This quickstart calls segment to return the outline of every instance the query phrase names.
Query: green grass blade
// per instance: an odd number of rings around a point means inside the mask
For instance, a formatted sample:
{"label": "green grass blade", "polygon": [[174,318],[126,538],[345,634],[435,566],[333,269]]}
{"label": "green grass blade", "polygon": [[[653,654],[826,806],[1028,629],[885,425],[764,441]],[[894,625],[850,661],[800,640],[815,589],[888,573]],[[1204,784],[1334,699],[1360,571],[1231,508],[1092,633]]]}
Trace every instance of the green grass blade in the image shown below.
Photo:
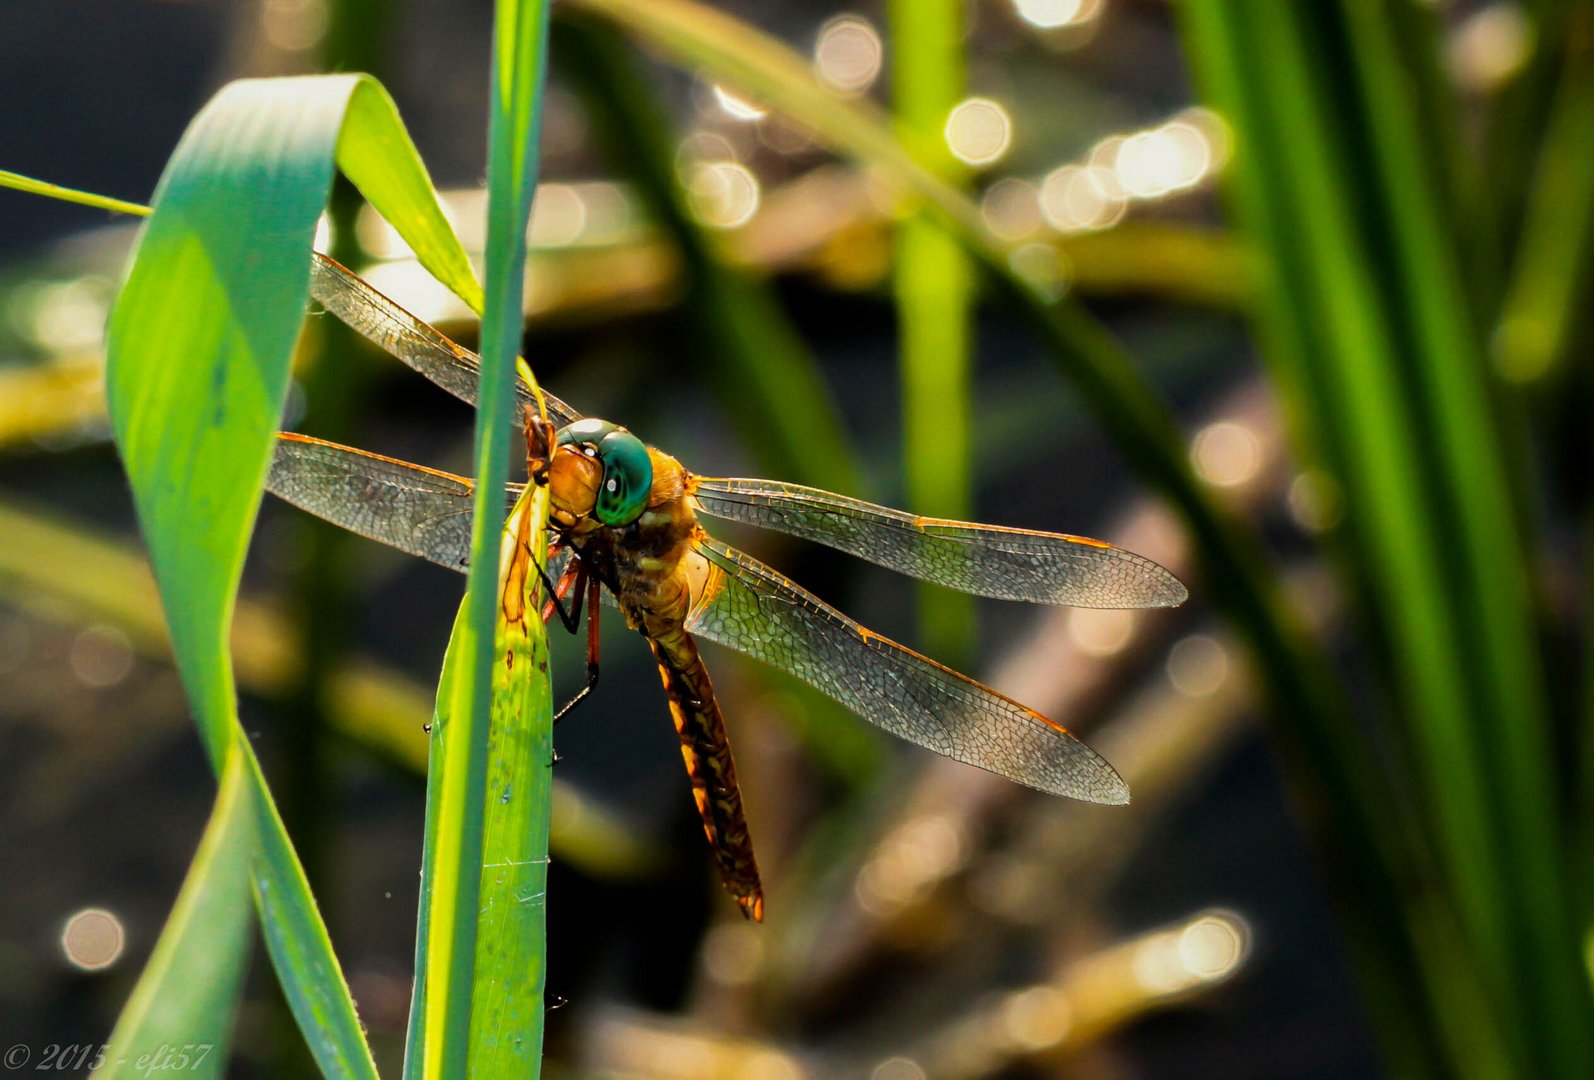
{"label": "green grass blade", "polygon": [[252,880],[277,974],[316,1060],[327,1075],[374,1076],[375,1071],[350,997],[304,876],[238,722],[227,634],[242,561],[285,395],[289,362],[308,289],[310,239],[328,193],[335,162],[383,202],[378,207],[407,235],[432,270],[469,300],[475,281],[387,95],[369,78],[345,77],[238,82],[224,89],[190,126],[164,177],[110,325],[107,379],[111,416],[164,602],[175,654],[203,741],[218,770],[229,747],[239,746],[260,830]]}
{"label": "green grass blade", "polygon": [[[466,626],[467,606],[463,601],[456,613],[441,670],[430,729],[427,777],[427,795],[412,995],[406,1035],[404,1077],[408,1080],[424,1076],[427,1064],[428,1023],[437,1023],[442,1012],[432,1004],[428,977],[434,948],[432,914],[437,899],[434,886],[443,867],[439,866],[439,830],[444,826],[443,805],[448,747],[444,734],[455,693],[454,683],[460,664],[459,653],[468,637]],[[435,946],[440,951],[448,947],[446,936]]]}
{"label": "green grass blade", "polygon": [[45,197],[120,213],[147,216],[151,212],[147,206],[110,197],[57,185],[5,170],[0,170],[0,186]]}
{"label": "green grass blade", "polygon": [[1480,188],[1489,197],[1479,203],[1479,220],[1469,224],[1484,258],[1497,264],[1514,264],[1524,222],[1524,212],[1540,166],[1556,106],[1557,89],[1566,68],[1587,63],[1587,37],[1591,27],[1588,6],[1561,0],[1524,0],[1515,11],[1524,18],[1532,43],[1523,66],[1490,99],[1481,140],[1482,174]]}
{"label": "green grass blade", "polygon": [[[546,67],[547,3],[502,1],[496,10],[489,125],[487,286],[482,329],[482,374],[475,443],[477,494],[464,618],[450,646],[450,682],[437,819],[428,823],[433,872],[426,888],[423,1015],[406,1059],[426,1077],[457,1076],[498,1055],[509,1040],[523,1075],[535,1075],[540,1067],[542,963],[545,946],[539,902],[511,939],[498,937],[510,924],[481,921],[498,905],[524,902],[519,876],[484,873],[488,782],[500,779],[500,768],[519,768],[502,754],[519,751],[520,740],[489,746],[498,655],[493,635],[500,603],[501,492],[507,479],[512,425],[508,405],[521,331],[527,221],[536,183],[541,94]],[[513,827],[518,837],[493,837],[492,844],[511,850],[546,849],[546,790],[538,806],[529,807]],[[516,1000],[503,1004],[527,1027],[488,1033],[472,1015],[489,1007],[488,995],[508,993]],[[547,698],[548,683],[527,671],[515,676],[535,683],[535,693]],[[537,534],[534,557],[542,562],[546,535]]]}
{"label": "green grass blade", "polygon": [[[1277,56],[1278,44],[1261,40],[1259,24],[1240,19],[1238,12],[1213,6],[1186,9],[1186,36],[1207,93],[1235,127],[1240,142],[1230,174],[1231,194],[1241,223],[1267,257],[1259,260],[1261,332],[1274,375],[1281,383],[1297,440],[1306,444],[1305,458],[1331,471],[1350,492],[1393,500],[1389,512],[1367,522],[1353,512],[1348,519],[1348,540],[1357,557],[1345,564],[1359,569],[1378,566],[1376,530],[1400,527],[1417,491],[1391,492],[1391,487],[1416,479],[1394,450],[1405,433],[1387,408],[1396,390],[1364,389],[1359,400],[1353,383],[1330,358],[1336,348],[1358,357],[1371,348],[1364,307],[1345,293],[1360,276],[1360,260],[1346,256],[1346,266],[1327,273],[1327,284],[1310,267],[1332,248],[1334,233],[1313,235],[1336,200],[1306,183],[1321,183],[1327,166],[1321,161],[1296,162],[1291,149],[1324,151],[1317,135],[1302,137],[1307,120],[1287,110],[1296,59]],[[1404,932],[1411,919],[1398,888],[1357,899],[1359,907],[1389,928],[1366,957],[1364,980],[1394,1005],[1378,1010],[1380,1032],[1396,1059],[1406,1064],[1441,1060],[1443,1017],[1433,1017],[1425,1004],[1434,995],[1417,976],[1436,967],[1410,953],[1408,944],[1435,940],[1430,918],[1422,920],[1429,933]],[[1391,802],[1388,835],[1407,849],[1392,864],[1416,869],[1425,863],[1410,826],[1401,826],[1403,805]],[[1477,982],[1450,974],[1444,981],[1456,989]],[[1286,70],[1276,76],[1262,63],[1271,58]],[[1411,539],[1393,539],[1396,551],[1409,551]],[[1478,1038],[1489,1028],[1479,1025],[1472,1030]],[[1375,624],[1383,615],[1369,612]]]}
{"label": "green grass blade", "polygon": [[549,498],[545,487],[523,497],[505,528],[506,563],[495,642],[491,716],[493,743],[489,765],[481,870],[482,892],[471,1036],[473,1070],[485,1076],[535,1076],[540,1069],[546,980],[546,903],[552,760],[552,707],[547,640],[540,615],[537,565],[545,564]]}
{"label": "green grass blade", "polygon": [[[1432,22],[1380,5],[1347,2],[1337,6],[1194,4],[1185,11],[1199,71],[1237,130],[1236,206],[1270,264],[1263,311],[1295,418],[1348,493],[1347,535],[1364,604],[1391,683],[1392,719],[1422,797],[1417,826],[1442,868],[1440,903],[1451,905],[1458,934],[1441,945],[1451,956],[1425,956],[1426,991],[1456,1068],[1491,1060],[1542,1075],[1584,1075],[1589,1068],[1587,990],[1568,923],[1546,696],[1511,465],[1477,326],[1477,285],[1499,276],[1468,264],[1475,252],[1454,224],[1455,192],[1445,164],[1456,148],[1434,145],[1432,82],[1412,78],[1413,50],[1437,51]],[[1408,922],[1429,919],[1434,902],[1408,895]]]}
{"label": "green grass blade", "polygon": [[1586,61],[1569,66],[1556,98],[1523,213],[1520,242],[1507,289],[1494,345],[1496,366],[1502,376],[1511,382],[1531,385],[1543,380],[1554,386],[1567,378],[1571,351],[1588,323],[1587,305],[1582,302],[1594,277],[1594,144],[1586,136],[1594,127],[1594,64]]}
{"label": "green grass blade", "polygon": [[[165,175],[108,328],[107,388],[111,416],[166,607],[178,665],[194,704],[200,730],[217,771],[235,728],[232,679],[225,632],[278,416],[285,396],[290,356],[308,286],[307,246],[331,179],[332,156],[342,115],[341,100],[326,101],[298,86],[245,81],[228,87],[192,122]],[[303,133],[298,140],[274,140],[259,131],[263,117]],[[235,138],[256,152],[234,147]],[[345,99],[353,87],[338,87]]]}
{"label": "green grass blade", "polygon": [[[915,513],[957,520],[972,520],[972,336],[973,273],[960,242],[923,217],[911,216],[897,226],[892,280],[899,338],[898,355],[902,391],[904,503]],[[893,0],[887,7],[889,38],[893,47],[891,96],[900,139],[916,150],[917,161],[952,183],[963,173],[943,134],[948,115],[962,97],[964,85],[965,4],[960,0]],[[920,642],[925,650],[959,667],[973,659],[975,605],[971,597],[923,585],[917,587]]]}
{"label": "green grass blade", "polygon": [[1567,912],[1567,886],[1561,862],[1562,832],[1545,674],[1539,658],[1528,552],[1512,489],[1517,480],[1491,394],[1496,390],[1466,294],[1457,234],[1441,211],[1444,182],[1421,152],[1423,126],[1388,12],[1354,2],[1343,6],[1362,93],[1374,105],[1366,109],[1374,163],[1396,227],[1391,236],[1417,363],[1416,405],[1431,422],[1429,431],[1443,498],[1439,526],[1454,535],[1458,575],[1444,587],[1458,591],[1463,617],[1451,626],[1483,691],[1472,703],[1478,713],[1472,737],[1494,745],[1486,760],[1503,854],[1499,870],[1506,875],[1514,969],[1509,991],[1526,1012],[1531,1048],[1556,1076],[1585,1076],[1594,1071],[1594,1044],[1589,1027],[1590,995]]}
{"label": "green grass blade", "polygon": [[218,1076],[225,1072],[226,1048],[246,968],[252,908],[248,905],[250,853],[256,845],[243,756],[235,749],[228,754],[210,819],[176,902],[153,952],[104,1050],[105,1076],[142,1077],[163,1047],[186,1047],[196,1060],[185,1068],[189,1075]]}
{"label": "green grass blade", "polygon": [[[527,1075],[538,1071],[544,1006],[546,884],[552,777],[551,703],[546,636],[534,609],[537,585],[534,578],[500,583],[505,606],[523,605],[532,612],[531,619],[500,620],[495,636],[495,656],[510,658],[494,666],[491,711],[493,737],[480,866],[481,896],[468,1069],[482,1075]],[[460,604],[440,677],[432,731],[416,969],[406,1047],[405,1077],[425,1076],[428,1041],[442,1036],[439,1019],[447,1014],[428,986],[432,959],[446,955],[450,941],[434,933],[431,920],[434,907],[458,892],[454,864],[439,861],[453,847],[437,840],[462,814],[463,802],[451,788],[447,755],[463,751],[457,736],[451,733],[458,686],[468,660],[467,605]],[[517,542],[519,518],[530,514],[529,533],[534,537],[546,534],[547,499],[544,491],[537,499],[518,503],[503,531],[506,549]]]}

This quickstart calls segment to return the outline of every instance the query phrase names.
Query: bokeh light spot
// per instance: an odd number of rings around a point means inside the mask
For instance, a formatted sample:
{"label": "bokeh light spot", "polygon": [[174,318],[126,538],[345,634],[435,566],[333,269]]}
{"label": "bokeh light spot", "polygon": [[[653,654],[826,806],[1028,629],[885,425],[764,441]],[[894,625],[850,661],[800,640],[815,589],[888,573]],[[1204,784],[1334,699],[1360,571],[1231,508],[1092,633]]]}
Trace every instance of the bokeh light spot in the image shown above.
{"label": "bokeh light spot", "polygon": [[572,185],[553,182],[539,184],[535,195],[528,227],[528,241],[532,246],[545,248],[568,246],[581,238],[586,226],[587,208],[581,193]]}
{"label": "bokeh light spot", "polygon": [[1012,122],[1007,110],[1000,104],[987,98],[971,98],[953,107],[945,126],[945,138],[952,153],[960,160],[971,165],[983,166],[992,164],[1001,159],[1010,146],[1012,137]]}
{"label": "bokeh light spot", "polygon": [[1309,470],[1300,474],[1292,481],[1287,496],[1287,504],[1291,517],[1300,528],[1309,533],[1320,533],[1336,526],[1342,515],[1342,505],[1337,486],[1331,477],[1319,471]]}
{"label": "bokeh light spot", "polygon": [[1226,650],[1213,638],[1203,635],[1191,635],[1177,642],[1170,652],[1167,663],[1167,674],[1176,691],[1189,697],[1203,697],[1216,692],[1227,678],[1229,662]]}
{"label": "bokeh light spot", "polygon": [[305,51],[318,45],[326,34],[329,16],[325,0],[267,0],[260,10],[263,33],[272,46],[287,52]]}
{"label": "bokeh light spot", "polygon": [[728,987],[746,986],[755,979],[763,963],[765,938],[752,924],[727,922],[715,927],[705,938],[702,949],[702,957],[705,970],[710,978]]}
{"label": "bokeh light spot", "polygon": [[1114,165],[1120,183],[1128,195],[1142,199],[1152,199],[1195,185],[1207,174],[1211,163],[1211,153],[1204,135],[1192,125],[1177,122],[1127,137],[1118,149]]}
{"label": "bokeh light spot", "polygon": [[1533,23],[1518,3],[1502,2],[1481,7],[1465,19],[1450,37],[1447,49],[1447,60],[1452,74],[1459,84],[1473,92],[1484,92],[1500,87],[1519,72],[1533,52],[1535,35]]}
{"label": "bokeh light spot", "polygon": [[719,84],[712,86],[712,93],[717,104],[724,113],[734,119],[745,122],[757,121],[768,115],[768,110],[732,93]]}
{"label": "bokeh light spot", "polygon": [[1008,1036],[1016,1046],[1027,1052],[1034,1052],[1054,1047],[1065,1039],[1072,1026],[1072,1011],[1066,995],[1053,987],[1038,986],[1017,993],[1008,998],[1002,1010],[1002,1021]]}
{"label": "bokeh light spot", "polygon": [[81,279],[60,284],[47,286],[39,290],[31,321],[31,336],[43,347],[55,352],[70,352],[102,348],[105,325],[108,314],[110,289],[101,279]]}
{"label": "bokeh light spot", "polygon": [[853,14],[832,17],[821,26],[815,46],[815,71],[820,80],[833,89],[847,95],[861,94],[869,88],[879,76],[883,61],[883,46],[879,33],[868,20]]}
{"label": "bokeh light spot", "polygon": [[987,189],[981,199],[981,213],[988,227],[1000,238],[1011,241],[1025,239],[1039,230],[1043,224],[1039,203],[1039,193],[1036,185],[1024,180],[1013,178],[1004,178]]}
{"label": "bokeh light spot", "polygon": [[1041,186],[1040,203],[1042,213],[1048,223],[1059,232],[1068,233],[1103,229],[1117,223],[1124,215],[1126,208],[1126,197],[1113,169],[1098,163],[1083,166],[1067,165],[1054,170],[1046,176]]}
{"label": "bokeh light spot", "polygon": [[1069,637],[1085,655],[1097,658],[1111,657],[1124,649],[1132,638],[1137,623],[1134,611],[1119,609],[1093,609],[1079,608],[1069,611],[1067,626]]}
{"label": "bokeh light spot", "polygon": [[1038,292],[1049,299],[1054,300],[1062,296],[1069,287],[1070,264],[1054,244],[1033,241],[1015,248],[1010,254],[1008,261],[1013,272],[1026,281]]}
{"label": "bokeh light spot", "polygon": [[85,685],[96,688],[112,687],[124,680],[132,670],[134,658],[131,642],[120,628],[105,624],[98,624],[87,628],[76,637],[70,649],[69,662],[75,676]]}
{"label": "bokeh light spot", "polygon": [[122,954],[125,944],[125,933],[121,920],[111,912],[98,908],[87,908],[72,914],[64,924],[60,939],[62,951],[69,963],[82,971],[102,971],[114,964]]}
{"label": "bokeh light spot", "polygon": [[870,1080],[927,1080],[927,1073],[916,1061],[905,1057],[892,1057],[881,1062],[870,1072]]}
{"label": "bokeh light spot", "polygon": [[1230,974],[1243,962],[1248,946],[1248,926],[1239,916],[1226,912],[1212,912],[1192,920],[1180,934],[1178,948],[1182,963],[1192,975],[1207,981],[1223,978]]}
{"label": "bokeh light spot", "polygon": [[1234,487],[1247,483],[1257,475],[1262,463],[1261,446],[1254,432],[1246,426],[1230,421],[1220,421],[1207,426],[1194,439],[1191,454],[1192,464],[1200,478],[1215,486]]}
{"label": "bokeh light spot", "polygon": [[1014,0],[1014,9],[1023,20],[1039,29],[1052,30],[1080,24],[1098,17],[1102,7],[1102,0]]}
{"label": "bokeh light spot", "polygon": [[688,196],[694,215],[703,223],[716,228],[729,229],[740,226],[751,220],[758,208],[761,194],[758,180],[749,169],[739,163],[723,161],[698,166],[692,173],[688,186]]}

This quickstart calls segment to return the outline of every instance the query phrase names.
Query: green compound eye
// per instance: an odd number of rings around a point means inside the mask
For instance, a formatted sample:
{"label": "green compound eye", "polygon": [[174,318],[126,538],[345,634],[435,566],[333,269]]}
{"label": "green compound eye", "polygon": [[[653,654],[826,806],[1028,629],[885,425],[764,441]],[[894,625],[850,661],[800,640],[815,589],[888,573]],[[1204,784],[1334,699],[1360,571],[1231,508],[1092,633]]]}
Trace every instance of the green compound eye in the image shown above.
{"label": "green compound eye", "polygon": [[588,418],[569,425],[560,431],[557,437],[557,446],[571,445],[592,448],[603,467],[603,479],[592,515],[604,525],[621,526],[634,522],[645,509],[653,478],[651,460],[643,443],[626,429],[600,419]]}

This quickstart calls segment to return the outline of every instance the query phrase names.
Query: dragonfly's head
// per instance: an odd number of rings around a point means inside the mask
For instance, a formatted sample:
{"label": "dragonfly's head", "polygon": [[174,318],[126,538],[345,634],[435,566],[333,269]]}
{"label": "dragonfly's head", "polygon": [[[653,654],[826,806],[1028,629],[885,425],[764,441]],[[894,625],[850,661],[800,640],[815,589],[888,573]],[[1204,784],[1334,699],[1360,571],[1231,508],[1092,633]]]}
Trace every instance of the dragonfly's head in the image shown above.
{"label": "dragonfly's head", "polygon": [[652,461],[644,444],[629,431],[610,422],[589,418],[572,423],[559,431],[549,473],[550,497],[557,515],[569,518],[571,524],[587,516],[606,526],[623,526],[634,522],[645,510],[653,479]]}

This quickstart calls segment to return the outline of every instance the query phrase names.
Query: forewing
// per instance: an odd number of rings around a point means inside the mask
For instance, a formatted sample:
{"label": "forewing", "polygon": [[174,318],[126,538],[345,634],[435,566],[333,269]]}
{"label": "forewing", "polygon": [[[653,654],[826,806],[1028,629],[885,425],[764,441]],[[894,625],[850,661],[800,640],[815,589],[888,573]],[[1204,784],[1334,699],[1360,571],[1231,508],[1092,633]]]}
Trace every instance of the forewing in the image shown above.
{"label": "forewing", "polygon": [[1121,804],[1129,800],[1129,788],[1106,761],[1067,731],[998,692],[869,631],[760,562],[706,536],[698,541],[698,549],[721,573],[685,623],[689,631],[786,670],[888,732],[953,759],[983,768],[1039,790],[1093,802]]}
{"label": "forewing", "polygon": [[703,513],[769,528],[823,544],[911,576],[980,596],[1096,608],[1142,608],[1176,606],[1187,598],[1187,590],[1169,571],[1143,556],[1093,540],[1068,535],[926,518],[804,486],[754,479],[696,478],[695,497]]}
{"label": "forewing", "polygon": [[[466,569],[471,540],[472,480],[310,437],[281,432],[266,483],[267,490],[313,514],[353,532],[461,572]],[[521,486],[512,484],[506,499],[506,511]]]}
{"label": "forewing", "polygon": [[[318,254],[313,261],[311,295],[327,310],[347,325],[451,394],[468,403],[476,405],[480,375],[480,356],[450,340],[332,259]],[[561,400],[544,390],[548,416],[557,429],[568,425],[582,415]],[[530,389],[516,380],[516,423],[525,405],[534,404]]]}

